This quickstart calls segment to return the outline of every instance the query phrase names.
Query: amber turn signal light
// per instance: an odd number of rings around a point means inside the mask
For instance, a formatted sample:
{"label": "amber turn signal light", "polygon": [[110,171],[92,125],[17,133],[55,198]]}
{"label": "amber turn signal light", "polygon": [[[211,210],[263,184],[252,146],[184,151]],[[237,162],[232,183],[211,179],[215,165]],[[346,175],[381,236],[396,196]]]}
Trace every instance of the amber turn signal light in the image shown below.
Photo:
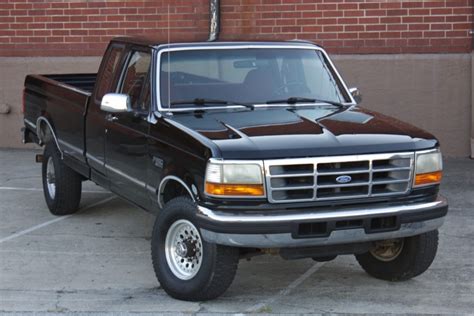
{"label": "amber turn signal light", "polygon": [[219,196],[264,196],[264,191],[263,184],[222,184],[206,182],[205,187],[206,193],[210,195]]}
{"label": "amber turn signal light", "polygon": [[418,174],[415,177],[415,185],[421,185],[438,183],[441,181],[442,177],[442,171],[438,171],[434,172]]}

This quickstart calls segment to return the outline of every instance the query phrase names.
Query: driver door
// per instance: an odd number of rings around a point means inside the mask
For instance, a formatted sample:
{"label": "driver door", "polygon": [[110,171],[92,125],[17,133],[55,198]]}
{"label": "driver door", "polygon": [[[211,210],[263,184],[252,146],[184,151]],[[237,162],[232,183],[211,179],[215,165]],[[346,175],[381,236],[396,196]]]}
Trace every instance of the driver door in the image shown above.
{"label": "driver door", "polygon": [[109,113],[106,117],[106,136],[105,149],[106,171],[111,183],[111,191],[123,196],[141,206],[147,208],[150,202],[147,192],[148,154],[148,147],[147,143],[149,128],[147,117],[149,113],[150,103],[149,93],[150,85],[149,71],[151,62],[151,51],[130,50],[117,87],[117,93],[129,95],[132,112],[126,113]]}

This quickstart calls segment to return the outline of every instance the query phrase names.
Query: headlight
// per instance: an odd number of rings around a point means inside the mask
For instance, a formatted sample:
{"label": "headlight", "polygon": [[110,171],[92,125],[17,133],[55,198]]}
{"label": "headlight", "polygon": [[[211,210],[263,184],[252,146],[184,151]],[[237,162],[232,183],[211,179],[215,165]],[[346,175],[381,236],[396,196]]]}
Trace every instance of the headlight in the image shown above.
{"label": "headlight", "polygon": [[214,196],[239,196],[260,197],[264,196],[264,189],[262,169],[258,163],[245,162],[239,163],[214,161],[210,160],[207,166],[205,181],[205,190],[207,195]]}
{"label": "headlight", "polygon": [[421,186],[440,183],[442,176],[442,157],[441,153],[439,149],[432,151],[424,153],[417,153],[416,158],[415,175],[414,186]]}

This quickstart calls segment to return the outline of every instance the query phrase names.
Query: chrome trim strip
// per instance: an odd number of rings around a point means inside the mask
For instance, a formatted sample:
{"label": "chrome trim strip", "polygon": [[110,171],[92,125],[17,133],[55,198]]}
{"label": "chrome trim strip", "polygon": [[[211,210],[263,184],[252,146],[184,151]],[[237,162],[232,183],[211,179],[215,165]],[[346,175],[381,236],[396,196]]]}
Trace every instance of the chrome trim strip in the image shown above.
{"label": "chrome trim strip", "polygon": [[24,119],[24,122],[34,129],[34,130],[38,129],[36,127],[36,124],[35,124],[29,120],[28,119]]}
{"label": "chrome trim strip", "polygon": [[274,165],[278,165],[279,163],[290,164],[294,165],[297,164],[312,164],[316,159],[318,163],[328,163],[343,162],[360,161],[372,159],[373,160],[379,160],[394,159],[398,156],[401,158],[407,158],[408,156],[412,156],[415,152],[399,152],[397,153],[386,153],[368,154],[354,155],[332,156],[315,157],[305,158],[298,158],[280,159],[276,159],[266,160],[263,162],[270,162]]}
{"label": "chrome trim strip", "polygon": [[254,224],[257,223],[273,223],[295,221],[308,221],[331,220],[337,220],[345,218],[355,218],[371,216],[396,215],[408,212],[428,210],[439,207],[447,206],[447,202],[446,198],[439,196],[437,200],[433,202],[406,205],[390,206],[372,206],[343,208],[331,211],[316,211],[300,213],[295,213],[295,210],[289,210],[287,214],[269,215],[256,214],[254,215],[230,213],[214,211],[200,205],[198,205],[198,215],[217,224],[244,223]]}
{"label": "chrome trim strip", "polygon": [[[325,200],[338,200],[369,197],[376,196],[383,196],[402,195],[407,193],[412,188],[415,152],[402,152],[398,153],[365,154],[361,155],[332,156],[303,158],[275,159],[263,160],[264,163],[267,192],[267,198],[270,203],[283,203],[316,201]],[[273,191],[298,190],[290,186],[277,187],[273,188],[271,180],[275,178],[278,179],[293,177],[298,178],[300,175],[282,174],[271,175],[270,168],[274,166],[283,166],[287,165],[311,165],[313,169],[313,173],[304,172],[302,177],[314,177],[313,185],[308,185],[301,189],[313,190],[313,196],[299,199],[288,199],[274,200],[272,193]],[[323,176],[343,174],[359,174],[366,172],[369,176],[368,182],[361,183],[339,184],[317,184],[318,176]],[[355,187],[358,186],[367,186],[367,194],[363,194],[340,196],[318,197],[317,194],[318,189],[330,188]],[[358,162],[356,161],[369,161],[369,166],[365,169],[358,169],[343,171],[337,170],[318,172],[318,164],[329,163]],[[375,160],[399,159],[410,159],[410,163],[409,167],[399,167],[379,169],[373,167],[372,162]],[[396,171],[409,171],[408,178],[404,179],[387,180],[373,181],[373,174],[383,170]],[[407,183],[405,191],[373,193],[371,188],[375,185],[386,184],[389,183]]]}
{"label": "chrome trim strip", "polygon": [[[162,111],[171,112],[184,112],[191,111],[196,109],[200,110],[231,109],[245,109],[246,107],[247,106],[239,105],[228,105],[226,106],[220,106],[204,107],[195,108],[191,107],[183,108],[179,108],[168,110],[170,109],[161,109]],[[254,108],[260,108],[281,107],[288,107],[288,104],[284,103],[280,104],[253,104]],[[316,102],[312,103],[299,103],[295,106],[300,107],[315,106],[328,105],[328,103]],[[349,103],[342,103],[342,104],[347,106],[351,106],[351,104]]]}
{"label": "chrome trim strip", "polygon": [[393,168],[372,168],[372,171],[375,172],[379,172],[396,171],[407,171],[412,169],[409,167],[395,167]]}
{"label": "chrome trim strip", "polygon": [[118,175],[123,177],[139,186],[144,188],[146,187],[146,183],[142,181],[127,174],[120,170],[110,166],[111,165],[105,164],[105,168],[109,171],[110,171]]}
{"label": "chrome trim strip", "polygon": [[332,232],[330,236],[326,237],[293,239],[290,233],[274,234],[227,234],[217,233],[203,229],[201,229],[201,233],[204,239],[208,242],[223,245],[237,247],[270,248],[293,247],[323,246],[328,245],[343,244],[359,242],[366,242],[414,236],[427,232],[435,230],[443,224],[444,217],[421,222],[417,222],[402,224],[399,230],[395,231],[366,234],[364,229],[359,229],[337,230]]}
{"label": "chrome trim strip", "polygon": [[40,132],[41,124],[41,122],[45,122],[50,130],[59,152],[60,152],[61,158],[62,160],[63,158],[63,152],[60,147],[59,144],[58,139],[50,123],[46,117],[41,116],[39,117],[38,118],[36,124],[37,131],[37,135],[39,140],[39,145],[43,145],[43,141],[41,138],[42,136]]}
{"label": "chrome trim strip", "polygon": [[[162,44],[155,47],[159,49],[158,58],[155,68],[158,69],[157,74],[161,73],[160,72],[159,68],[161,64],[161,56],[163,53],[177,51],[204,50],[228,50],[260,48],[261,49],[303,49],[320,51],[328,62],[342,86],[345,91],[346,96],[350,98],[350,102],[341,103],[348,106],[353,106],[357,104],[355,101],[342,77],[324,49],[313,44],[289,43],[286,45],[259,44],[231,45],[226,46],[224,45],[191,46],[187,47],[174,47],[169,44]],[[156,79],[157,103],[158,111],[172,112],[187,111],[198,109],[202,110],[222,108],[244,108],[244,106],[207,107],[201,107],[197,108],[195,107],[175,109],[165,108],[162,107],[161,102],[160,79],[158,74]],[[270,105],[256,105],[256,107],[261,107],[265,106],[267,107]],[[325,104],[323,103],[314,103],[317,104]]]}
{"label": "chrome trim strip", "polygon": [[91,160],[97,163],[97,164],[104,165],[105,163],[105,161],[103,161],[88,153],[86,153],[86,158]]}
{"label": "chrome trim strip", "polygon": [[112,172],[128,180],[141,187],[145,188],[148,187],[146,183],[136,178],[131,176],[124,172],[118,169],[111,166],[103,161],[88,153],[86,153],[86,158],[91,160],[100,165],[103,165],[107,170]]}
{"label": "chrome trim strip", "polygon": [[179,183],[186,189],[193,201],[196,201],[195,197],[191,190],[183,180],[182,180],[178,177],[173,175],[169,175],[169,176],[164,177],[161,181],[158,188],[158,203],[160,208],[163,209],[164,205],[164,203],[162,195],[166,186],[166,184],[170,181],[175,181]]}
{"label": "chrome trim strip", "polygon": [[67,142],[63,140],[59,139],[58,142],[62,145],[66,147],[68,147],[68,149],[75,151],[82,154],[83,153],[83,149],[80,148]]}

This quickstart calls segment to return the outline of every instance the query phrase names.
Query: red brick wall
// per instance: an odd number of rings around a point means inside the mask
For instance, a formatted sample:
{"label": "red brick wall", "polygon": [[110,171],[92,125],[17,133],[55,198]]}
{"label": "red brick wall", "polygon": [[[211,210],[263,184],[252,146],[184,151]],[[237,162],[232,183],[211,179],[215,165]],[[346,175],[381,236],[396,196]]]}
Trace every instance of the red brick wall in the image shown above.
{"label": "red brick wall", "polygon": [[[290,39],[296,38],[312,40],[337,53],[379,53],[470,52],[472,38],[468,31],[473,28],[473,0],[395,1],[353,0],[221,0],[222,38],[230,39],[251,36]],[[114,36],[142,34],[164,37],[168,24],[168,4],[172,39],[184,34],[191,35],[197,39],[206,39],[208,27],[208,0],[144,0],[140,1],[60,0],[3,0],[0,4],[0,56],[59,56],[100,55],[108,41]]]}

